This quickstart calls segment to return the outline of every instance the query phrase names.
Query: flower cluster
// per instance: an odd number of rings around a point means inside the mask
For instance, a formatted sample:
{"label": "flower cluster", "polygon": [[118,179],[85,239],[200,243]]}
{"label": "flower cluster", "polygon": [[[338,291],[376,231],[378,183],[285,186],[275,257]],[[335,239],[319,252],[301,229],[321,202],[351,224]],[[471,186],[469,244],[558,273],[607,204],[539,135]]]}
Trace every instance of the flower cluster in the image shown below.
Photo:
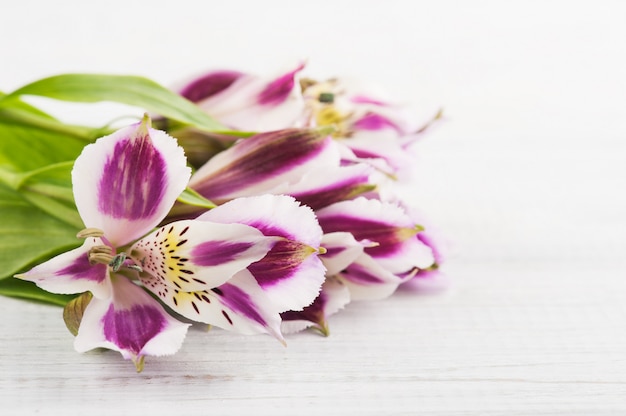
{"label": "flower cluster", "polygon": [[[34,283],[52,293],[81,294],[66,309],[76,322],[75,347],[79,352],[101,347],[116,350],[142,370],[144,357],[174,354],[180,347],[191,323],[199,322],[246,334],[269,333],[284,344],[283,334],[312,327],[328,335],[328,318],[353,300],[383,299],[409,280],[435,277],[442,260],[436,237],[389,188],[389,181],[402,177],[411,164],[411,146],[431,123],[416,123],[403,108],[342,80],[318,82],[300,77],[304,64],[283,73],[267,78],[235,71],[214,71],[191,82],[178,92],[233,131],[222,134],[201,132],[182,126],[169,126],[166,119],[154,119],[168,132],[153,128],[147,115],[141,122],[112,133],[85,147],[71,170],[74,201],[86,228],[77,235],[85,241],[80,247],[52,258],[17,277]],[[186,188],[213,203],[215,207],[187,205],[177,200]],[[189,161],[184,154],[195,154]]]}

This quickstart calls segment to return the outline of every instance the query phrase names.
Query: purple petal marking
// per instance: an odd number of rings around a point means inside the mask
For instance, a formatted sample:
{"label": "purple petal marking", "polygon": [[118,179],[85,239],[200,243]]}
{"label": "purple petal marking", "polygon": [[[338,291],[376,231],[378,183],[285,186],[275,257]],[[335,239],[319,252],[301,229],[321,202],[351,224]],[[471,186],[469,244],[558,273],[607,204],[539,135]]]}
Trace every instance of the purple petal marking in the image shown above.
{"label": "purple petal marking", "polygon": [[229,87],[238,79],[244,75],[243,73],[236,71],[216,71],[205,75],[197,79],[185,87],[180,93],[184,97],[193,102],[199,102],[219,93]]}
{"label": "purple petal marking", "polygon": [[338,247],[334,247],[326,248],[326,252],[323,255],[323,257],[331,257],[339,255],[347,249],[347,247],[336,246]]}
{"label": "purple petal marking", "polygon": [[262,288],[272,286],[285,279],[291,278],[298,270],[300,266],[308,254],[304,244],[295,241],[283,240],[276,243],[263,259],[248,266],[249,270]]}
{"label": "purple petal marking", "polygon": [[387,118],[381,115],[375,113],[369,112],[361,118],[354,122],[352,127],[357,130],[380,130],[386,128],[392,128],[398,130],[397,126]]}
{"label": "purple petal marking", "polygon": [[232,243],[225,241],[208,241],[195,246],[191,252],[191,261],[195,264],[201,266],[214,266],[235,260],[237,256],[249,249],[253,246],[253,244],[242,242]]}
{"label": "purple petal marking", "polygon": [[234,311],[240,313],[249,319],[255,321],[263,326],[267,326],[267,323],[256,308],[254,303],[248,294],[239,288],[230,284],[226,283],[213,290],[215,293],[219,295],[222,303]]}
{"label": "purple petal marking", "polygon": [[91,265],[89,261],[87,253],[81,253],[81,255],[74,260],[71,264],[55,273],[57,276],[64,275],[70,275],[74,280],[83,279],[100,283],[106,278],[107,272],[107,266],[103,264],[99,264]]}
{"label": "purple petal marking", "polygon": [[118,311],[111,305],[102,319],[105,339],[113,343],[123,350],[127,350],[135,354],[139,354],[146,344],[153,338],[163,330],[166,325],[166,321],[162,314],[157,308],[147,305],[135,305],[131,309]]}
{"label": "purple petal marking", "polygon": [[361,95],[358,95],[351,98],[351,101],[356,104],[370,104],[380,106],[387,106],[388,104],[382,101],[369,97]]}
{"label": "purple petal marking", "polygon": [[354,263],[340,273],[346,279],[352,282],[359,284],[363,284],[368,285],[385,283],[385,281],[375,275],[371,273],[369,269],[358,264]]}
{"label": "purple petal marking", "polygon": [[318,156],[326,147],[331,139],[315,132],[301,129],[288,129],[278,131],[258,134],[240,142],[229,150],[233,152],[233,161],[203,179],[193,188],[208,199],[214,200],[242,189],[248,188],[259,182],[285,173]]}
{"label": "purple petal marking", "polygon": [[327,300],[327,295],[322,291],[314,301],[312,304],[306,307],[301,311],[287,311],[280,314],[282,320],[286,321],[301,320],[305,320],[322,326],[325,320],[324,310]]}
{"label": "purple petal marking", "polygon": [[113,154],[108,157],[98,187],[98,207],[100,212],[114,218],[136,220],[150,217],[156,213],[160,202],[164,195],[166,182],[166,164],[162,156],[153,146],[149,136],[129,138],[116,143]]}
{"label": "purple petal marking", "polygon": [[294,193],[291,195],[303,204],[308,206],[315,211],[337,202],[351,199],[362,193],[372,189],[373,185],[367,185],[369,179],[367,175],[362,175],[358,177],[352,177],[340,182],[333,183],[326,187],[301,193]]}
{"label": "purple petal marking", "polygon": [[268,84],[259,94],[257,98],[257,102],[262,105],[277,105],[286,100],[294,87],[295,83],[295,74],[303,69],[304,65],[299,65],[296,69],[281,76]]}
{"label": "purple petal marking", "polygon": [[378,243],[378,246],[366,247],[364,250],[366,253],[375,257],[386,256],[394,253],[401,249],[404,241],[406,241],[406,236],[403,236],[402,228],[379,222],[341,215],[331,217],[319,218],[320,225],[325,233],[344,231],[351,232],[357,241],[368,240]]}

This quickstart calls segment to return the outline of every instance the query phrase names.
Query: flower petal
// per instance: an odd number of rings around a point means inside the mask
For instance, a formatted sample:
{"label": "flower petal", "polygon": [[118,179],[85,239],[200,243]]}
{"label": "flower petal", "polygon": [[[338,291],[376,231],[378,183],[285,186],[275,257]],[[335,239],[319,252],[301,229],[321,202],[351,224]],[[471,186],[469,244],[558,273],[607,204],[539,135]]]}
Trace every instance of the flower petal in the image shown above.
{"label": "flower petal", "polygon": [[350,293],[346,285],[334,277],[326,278],[319,295],[312,304],[306,307],[301,311],[288,311],[281,314],[283,321],[281,327],[282,331],[287,334],[298,332],[309,327],[313,326],[325,335],[329,335],[329,331],[327,321],[328,317],[342,309],[350,302]]}
{"label": "flower petal", "polygon": [[375,246],[366,248],[365,252],[373,257],[382,265],[393,273],[403,273],[407,272],[415,267],[424,268],[430,267],[434,261],[432,250],[414,237],[419,230],[404,209],[396,204],[381,201],[373,199],[358,198],[354,200],[336,203],[317,212],[319,221],[325,233],[340,231],[346,231],[352,233],[356,240],[367,240],[379,244]]}
{"label": "flower petal", "polygon": [[372,244],[370,243],[357,241],[351,233],[347,232],[331,232],[323,235],[322,242],[322,246],[327,250],[320,257],[327,270],[326,275],[332,276],[338,273],[347,267],[359,257],[364,252],[364,248]]}
{"label": "flower petal", "polygon": [[155,226],[166,216],[176,199],[187,185],[190,174],[182,148],[178,147],[176,140],[161,131],[155,130],[148,126],[149,121],[145,119],[142,123],[131,126],[99,139],[93,144],[86,146],[76,161],[72,173],[72,180],[77,208],[86,226],[98,228],[104,231],[106,238],[116,247],[124,245],[142,236]]}
{"label": "flower petal", "polygon": [[[264,257],[276,242],[275,238],[265,237],[258,229],[242,224],[224,224],[206,221],[190,220],[182,220],[164,226],[134,244],[130,251],[131,258],[156,280],[164,281],[172,289],[177,289],[188,292],[206,290],[220,285],[228,280],[236,273]],[[146,286],[150,288],[150,282],[145,280]]]}
{"label": "flower petal", "polygon": [[98,238],[87,238],[81,247],[61,254],[35,267],[29,271],[16,277],[36,283],[41,288],[51,293],[71,294],[89,291],[97,298],[107,298],[110,294],[109,287],[106,281],[108,274],[108,267],[103,264],[89,264],[89,251],[96,246],[101,246],[105,244]]}
{"label": "flower petal", "polygon": [[383,299],[393,294],[399,285],[406,280],[393,274],[383,267],[376,261],[366,254],[363,254],[345,269],[335,276],[347,286],[352,300],[372,300]]}
{"label": "flower petal", "polygon": [[231,277],[226,283],[214,288],[198,291],[186,292],[177,289],[173,290],[159,280],[148,280],[142,277],[142,282],[166,304],[179,314],[194,321],[206,323],[244,334],[268,333],[274,336],[282,342],[284,341],[280,332],[280,318],[277,312],[249,271],[244,270]]}
{"label": "flower petal", "polygon": [[320,246],[322,233],[312,209],[301,205],[290,196],[263,195],[258,197],[238,198],[201,215],[198,219],[226,223],[243,223],[256,228],[267,236],[274,236],[283,238],[278,241],[264,258],[248,267],[271,301],[275,304],[278,311],[299,310],[308,305],[315,299],[324,280],[325,268],[315,253]]}
{"label": "flower petal", "polygon": [[280,185],[298,182],[307,171],[324,167],[334,167],[339,165],[339,153],[331,138],[315,130],[289,129],[259,134],[241,141],[215,156],[195,173],[190,181],[189,186],[205,197],[217,203],[226,201],[238,197],[258,195],[265,193]]}
{"label": "flower petal", "polygon": [[182,345],[189,325],[178,321],[165,312],[161,305],[141,288],[124,277],[117,275],[111,275],[112,298],[108,299],[101,299],[93,298],[85,310],[74,345],[78,352],[84,352],[96,348],[101,347],[119,351],[125,359],[132,359],[136,365],[141,364],[143,355],[159,356],[174,354]]}
{"label": "flower petal", "polygon": [[241,76],[225,88],[216,93],[210,95],[205,99],[198,101],[198,105],[205,111],[224,124],[236,130],[251,131],[268,131],[298,126],[304,106],[298,81],[298,74],[304,67],[303,63],[298,65],[287,72],[271,78],[267,78],[249,74]]}
{"label": "flower petal", "polygon": [[[376,185],[370,182],[371,166],[361,163],[349,166],[337,166],[333,169],[325,166],[313,169],[303,176],[302,180],[296,183],[286,186],[283,193],[293,196],[302,203],[316,210],[323,208],[336,202],[352,199],[357,196],[376,188]],[[275,189],[272,193],[276,193]]]}
{"label": "flower petal", "polygon": [[214,71],[204,75],[194,80],[183,88],[180,92],[181,95],[191,101],[196,103],[207,99],[229,88],[235,81],[244,76],[244,74],[238,71],[226,70]]}

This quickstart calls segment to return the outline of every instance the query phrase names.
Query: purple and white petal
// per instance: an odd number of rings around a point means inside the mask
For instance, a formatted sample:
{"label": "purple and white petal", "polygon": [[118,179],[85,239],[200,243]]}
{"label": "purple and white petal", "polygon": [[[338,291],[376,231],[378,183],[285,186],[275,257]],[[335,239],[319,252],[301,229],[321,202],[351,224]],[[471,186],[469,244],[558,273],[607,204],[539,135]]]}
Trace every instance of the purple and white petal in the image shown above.
{"label": "purple and white petal", "polygon": [[174,139],[164,132],[150,128],[148,119],[144,118],[143,122],[120,130],[85,147],[75,163],[72,172],[72,182],[77,208],[86,226],[103,230],[107,239],[116,247],[122,246],[144,235],[154,227],[165,217],[179,195],[186,188],[190,173],[183,150]]}
{"label": "purple and white petal", "polygon": [[283,193],[293,196],[302,203],[316,210],[340,201],[352,199],[364,193],[375,189],[376,185],[369,180],[372,173],[372,167],[362,163],[349,166],[339,166],[339,163],[335,168],[321,167],[313,169],[302,177],[300,181],[287,186]]}
{"label": "purple and white petal", "polygon": [[[131,258],[156,280],[163,281],[173,289],[189,292],[209,289],[223,284],[238,272],[264,257],[276,243],[278,239],[265,237],[257,228],[242,224],[225,224],[207,221],[189,220],[182,220],[163,226],[134,244],[130,251]],[[151,283],[144,281],[149,289]]]}
{"label": "purple and white petal", "polygon": [[350,232],[331,232],[323,235],[321,245],[327,250],[320,257],[327,270],[326,273],[327,276],[332,276],[343,270],[347,267],[363,254],[365,247],[372,245],[370,242],[358,242]]}
{"label": "purple and white petal", "polygon": [[289,129],[266,133],[262,133],[240,141],[230,148],[218,154],[212,158],[194,174],[188,185],[205,197],[215,202],[223,202],[238,197],[260,195],[279,187],[298,182],[309,171],[326,167],[331,168],[339,165],[339,151],[329,136],[314,130]]}
{"label": "purple and white petal", "polygon": [[236,130],[249,131],[265,131],[297,127],[304,107],[298,80],[299,72],[304,68],[304,64],[298,64],[295,68],[291,68],[286,72],[273,77],[262,77],[250,74],[239,76],[225,88],[196,102],[205,111],[222,123]]}
{"label": "purple and white petal", "polygon": [[180,95],[195,103],[201,102],[228,89],[237,80],[245,76],[242,72],[230,70],[219,70],[210,72],[193,80],[193,81],[183,87],[180,92]]}
{"label": "purple and white petal", "polygon": [[404,273],[416,267],[421,268],[426,268],[432,265],[434,260],[432,250],[414,237],[419,230],[405,210],[396,204],[384,202],[374,199],[358,198],[354,200],[336,203],[317,212],[319,222],[325,233],[344,231],[352,233],[356,240],[367,240],[378,244],[375,246],[366,248],[365,252],[374,258],[393,273]]}
{"label": "purple and white petal", "polygon": [[113,274],[111,278],[112,295],[111,299],[101,299],[93,298],[85,310],[74,345],[77,352],[83,352],[100,347],[118,351],[122,354],[125,359],[133,359],[139,370],[144,355],[156,356],[171,355],[179,350],[184,340],[189,324],[182,323],[170,316],[163,307],[140,287],[124,277]]}
{"label": "purple and white petal", "polygon": [[105,245],[100,238],[87,238],[81,247],[61,254],[37,266],[25,273],[15,276],[21,279],[33,282],[41,288],[51,293],[72,294],[90,291],[97,298],[108,298],[110,294],[108,282],[108,266],[103,264],[91,264],[89,260],[89,252],[93,247]]}
{"label": "purple and white petal", "polygon": [[310,208],[299,204],[294,198],[288,196],[265,195],[257,197],[238,198],[201,215],[197,220],[206,220],[228,224],[237,223],[247,224],[259,230],[268,237],[281,237],[264,258],[248,267],[269,298],[280,312],[287,310],[299,310],[313,302],[324,280],[325,268],[316,253],[321,244],[322,232],[314,213]]}
{"label": "purple and white petal", "polygon": [[214,288],[198,291],[187,292],[172,288],[160,281],[142,277],[142,282],[166,304],[179,314],[193,321],[206,323],[244,334],[269,333],[280,341],[285,342],[280,332],[280,317],[274,307],[249,271],[243,270],[230,278],[228,282]]}
{"label": "purple and white petal", "polygon": [[319,295],[312,304],[306,307],[301,311],[288,311],[281,314],[282,322],[281,328],[283,333],[287,334],[298,332],[307,328],[313,326],[325,335],[329,333],[327,322],[328,317],[336,313],[347,305],[350,301],[350,293],[346,285],[334,277],[328,277],[324,283],[321,291]]}
{"label": "purple and white petal", "polygon": [[351,300],[372,300],[383,299],[393,294],[399,285],[405,281],[404,279],[395,275],[383,267],[376,261],[366,254],[363,254],[344,270],[335,276],[349,288]]}

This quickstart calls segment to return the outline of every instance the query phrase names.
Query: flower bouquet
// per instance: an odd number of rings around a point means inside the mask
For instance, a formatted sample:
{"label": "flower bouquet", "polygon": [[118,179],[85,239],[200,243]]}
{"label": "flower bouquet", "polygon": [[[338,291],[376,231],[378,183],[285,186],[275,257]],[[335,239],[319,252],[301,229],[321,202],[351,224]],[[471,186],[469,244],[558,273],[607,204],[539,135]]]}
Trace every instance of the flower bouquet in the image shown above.
{"label": "flower bouquet", "polygon": [[[228,70],[212,71],[173,91],[142,77],[83,74],[59,75],[39,80],[0,97],[0,172],[1,294],[62,305],[65,324],[75,336],[74,346],[79,353],[99,347],[118,351],[141,371],[146,357],[173,354],[181,347],[189,326],[198,322],[245,334],[268,333],[284,344],[284,335],[310,328],[329,335],[328,318],[351,302],[386,298],[406,282],[437,278],[442,259],[437,237],[418,215],[393,192],[393,182],[408,180],[415,143],[441,115],[419,122],[406,109],[356,83],[340,79],[321,81],[303,77],[303,63],[280,74],[268,77]],[[27,102],[29,95],[82,103],[113,101],[140,108],[145,114],[129,125],[91,127],[65,123]]]}

